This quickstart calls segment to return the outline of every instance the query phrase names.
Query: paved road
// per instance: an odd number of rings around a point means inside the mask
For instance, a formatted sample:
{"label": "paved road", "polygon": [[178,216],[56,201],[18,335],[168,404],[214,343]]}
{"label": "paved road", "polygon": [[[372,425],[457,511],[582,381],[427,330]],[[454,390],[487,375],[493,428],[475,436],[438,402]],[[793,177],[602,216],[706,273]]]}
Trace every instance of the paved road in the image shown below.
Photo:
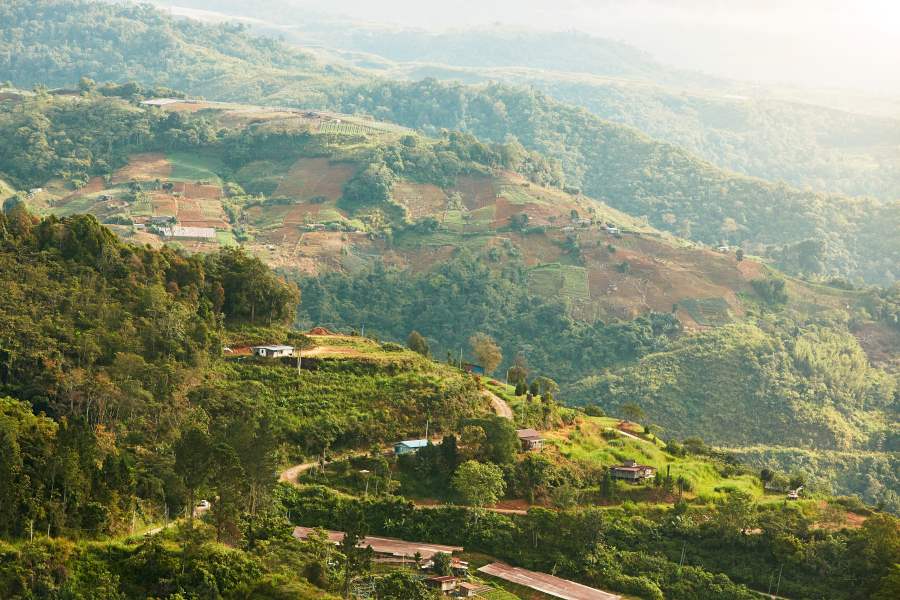
{"label": "paved road", "polygon": [[[286,469],[279,474],[279,481],[297,485],[297,479],[300,474],[318,465],[318,461],[295,465]],[[485,510],[502,514],[508,514],[523,515],[527,514],[527,510],[515,509],[493,508],[486,508]],[[414,505],[419,509],[431,509],[449,505],[440,504],[420,503],[413,501]]]}
{"label": "paved road", "polygon": [[615,429],[618,433],[624,436],[638,441],[648,443],[653,443],[628,432],[624,431],[621,429]]}

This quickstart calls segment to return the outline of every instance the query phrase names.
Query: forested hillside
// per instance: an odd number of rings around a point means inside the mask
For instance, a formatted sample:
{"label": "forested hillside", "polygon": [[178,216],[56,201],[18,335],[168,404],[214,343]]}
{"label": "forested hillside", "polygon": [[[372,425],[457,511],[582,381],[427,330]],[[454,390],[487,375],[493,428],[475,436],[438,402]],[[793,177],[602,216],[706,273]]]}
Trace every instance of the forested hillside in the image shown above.
{"label": "forested hillside", "polygon": [[271,39],[249,36],[242,25],[207,26],[192,21],[171,19],[152,6],[125,2],[110,4],[87,0],[9,0],[0,7],[0,81],[9,80],[20,86],[74,87],[82,77],[117,82],[137,81],[148,85],[168,87],[220,99],[263,100],[318,105],[323,104],[329,84],[348,75],[346,70],[320,64],[309,54],[289,48]]}
{"label": "forested hillside", "polygon": [[[302,324],[357,328],[400,342],[414,329],[427,336],[437,353],[458,352],[475,332],[486,332],[500,344],[502,369],[524,359],[535,372],[557,380],[571,400],[617,408],[637,398],[650,416],[679,436],[700,435],[716,443],[736,445],[774,443],[807,448],[893,450],[876,442],[895,423],[894,378],[875,368],[852,334],[865,326],[891,332],[896,326],[896,303],[889,294],[788,283],[750,260],[676,246],[636,227],[627,236],[606,234],[594,221],[611,209],[536,185],[560,181],[558,168],[514,144],[483,144],[469,135],[452,134],[432,139],[352,124],[348,134],[329,133],[324,123],[291,113],[247,112],[247,108],[184,104],[195,111],[144,109],[111,95],[136,89],[108,86],[86,91],[81,98],[60,100],[39,94],[0,115],[0,128],[12,142],[2,171],[23,187],[42,184],[48,189],[22,201],[51,214],[91,209],[130,239],[159,243],[158,238],[135,228],[133,220],[160,214],[189,200],[166,193],[163,182],[173,171],[140,171],[151,150],[181,160],[179,152],[190,150],[205,179],[224,178],[225,198],[194,201],[228,210],[228,223],[216,225],[292,275],[304,291],[299,318]],[[811,367],[792,349],[797,327],[835,346]],[[726,324],[746,315],[762,326],[725,329],[673,342],[684,329]],[[758,425],[734,430],[726,426],[732,417],[753,420]],[[571,226],[571,211],[595,217],[577,229]],[[774,354],[781,357],[757,368],[749,357]],[[518,170],[522,179],[496,175],[497,171]],[[238,114],[249,121],[225,128]],[[675,357],[658,370],[654,360]],[[746,380],[745,388],[722,383]],[[683,281],[685,267],[695,274]],[[196,249],[214,253],[215,245]]]}
{"label": "forested hillside", "polygon": [[471,83],[497,81],[540,89],[559,101],[584,107],[602,118],[634,127],[654,138],[677,145],[718,166],[773,181],[783,181],[800,188],[854,195],[871,195],[887,200],[897,200],[900,122],[895,116],[867,117],[865,108],[837,110],[814,104],[814,97],[792,102],[779,100],[779,90],[677,70],[626,44],[573,31],[563,32],[523,31],[501,27],[435,33],[422,30],[385,26],[338,17],[292,12],[284,0],[269,0],[253,3],[201,0],[186,0],[180,5],[217,11],[218,16],[249,17],[248,25],[255,31],[282,37],[295,45],[327,48],[329,56],[377,73],[387,78],[417,80],[429,77]]}
{"label": "forested hillside", "polygon": [[[83,75],[120,80],[138,78],[147,85],[175,85],[188,92],[228,100],[262,101],[303,106],[333,105],[347,112],[361,111],[435,134],[441,128],[466,130],[486,140],[501,141],[513,135],[524,145],[562,162],[568,184],[636,216],[647,216],[651,225],[711,244],[726,243],[745,244],[748,251],[773,255],[781,267],[793,273],[834,274],[882,283],[895,281],[899,250],[891,230],[896,229],[897,201],[853,200],[816,191],[804,192],[787,186],[734,175],[708,164],[673,146],[656,142],[633,130],[522,89],[499,86],[469,87],[432,82],[354,84],[359,78],[336,69],[311,64],[308,56],[270,41],[260,41],[234,28],[173,21],[152,10],[62,0],[51,3],[16,2],[5,7],[3,37],[7,46],[5,67],[0,67],[0,76],[18,84],[75,82]],[[111,35],[127,44],[111,52],[104,36],[81,37],[98,20],[108,26]],[[129,34],[147,32],[153,44],[128,49],[126,45],[146,38]],[[17,47],[44,47],[36,56],[13,51]],[[215,57],[215,71],[209,72],[198,58]],[[155,41],[171,40],[171,51],[163,51]],[[54,26],[65,35],[49,35]],[[68,37],[79,44],[62,45]],[[246,81],[251,72],[255,83]]]}
{"label": "forested hillside", "polygon": [[[618,126],[590,115],[587,111],[563,105],[539,93],[498,85],[470,87],[427,80],[416,83],[380,83],[354,90],[344,101],[344,110],[369,112],[381,118],[430,131],[446,128],[465,130],[486,139],[500,140],[513,136],[526,146],[561,160],[569,185],[581,186],[585,192],[633,215],[646,215],[653,226],[712,244],[719,242],[745,244],[753,251],[781,256],[780,265],[791,272],[844,274],[886,284],[895,280],[894,266],[900,257],[897,239],[882,228],[894,225],[898,202],[853,199],[825,193],[800,191],[785,185],[734,175],[701,161],[677,147],[656,142],[632,129]],[[793,246],[805,242],[799,251]]]}
{"label": "forested hillside", "polygon": [[184,0],[178,5],[210,11],[213,18],[246,18],[253,29],[273,33],[277,30],[290,41],[359,53],[362,61],[369,60],[371,64],[382,60],[423,64],[433,63],[474,67],[520,67],[575,72],[693,86],[728,87],[730,82],[697,72],[676,69],[662,64],[647,53],[625,43],[573,31],[555,32],[509,28],[501,25],[489,28],[435,32],[376,24],[354,19],[350,16],[333,17],[321,10],[295,11],[289,0],[259,0],[251,5],[239,0]]}
{"label": "forested hillside", "polygon": [[501,81],[511,85],[533,87],[562,102],[583,107],[601,118],[633,127],[656,139],[674,144],[718,166],[746,175],[774,181],[783,181],[794,187],[854,196],[873,196],[889,201],[898,199],[897,146],[900,141],[900,119],[863,115],[814,105],[741,95],[670,88],[647,83],[527,69],[468,69],[434,65],[385,65],[384,75],[418,80],[427,77],[473,84]]}
{"label": "forested hillside", "polygon": [[[192,258],[168,248],[159,251],[124,244],[91,216],[38,220],[17,204],[0,215],[0,447],[0,536],[0,590],[3,598],[86,597],[326,598],[327,593],[308,584],[295,566],[318,560],[292,537],[273,496],[278,466],[286,457],[382,443],[421,430],[429,413],[435,431],[484,411],[483,399],[468,376],[393,345],[370,344],[368,356],[348,360],[316,361],[315,370],[298,373],[295,364],[222,358],[223,346],[280,340],[305,345],[310,340],[283,327],[292,320],[299,292],[255,260],[234,249]],[[209,510],[209,524],[200,529],[165,529],[183,516]],[[205,495],[213,500],[197,510],[193,505]]]}
{"label": "forested hillside", "polygon": [[[177,21],[146,5],[69,0],[13,1],[0,5],[0,81],[0,156],[0,598],[14,600],[336,600],[437,600],[451,580],[481,600],[534,599],[534,591],[479,569],[496,561],[641,600],[750,600],[762,594],[806,600],[894,600],[900,593],[900,358],[900,287],[865,287],[859,280],[890,282],[897,276],[899,204],[807,192],[726,172],[678,148],[532,91],[507,86],[388,82],[320,62],[277,41],[252,37],[244,26]],[[540,36],[531,52],[517,57],[522,38],[510,33],[479,51],[468,34],[459,59],[477,65],[524,61],[553,68],[578,52],[577,68],[653,78],[672,74],[626,46],[565,34]],[[422,35],[385,36],[404,57]],[[434,39],[431,58],[447,60],[451,37]]]}

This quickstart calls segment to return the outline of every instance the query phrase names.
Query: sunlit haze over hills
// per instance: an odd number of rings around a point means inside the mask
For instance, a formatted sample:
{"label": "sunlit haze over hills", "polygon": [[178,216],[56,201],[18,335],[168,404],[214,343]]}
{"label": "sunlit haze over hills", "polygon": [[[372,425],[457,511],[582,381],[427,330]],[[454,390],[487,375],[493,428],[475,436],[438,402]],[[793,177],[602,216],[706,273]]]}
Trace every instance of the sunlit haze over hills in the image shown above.
{"label": "sunlit haze over hills", "polygon": [[[298,7],[377,22],[439,30],[506,25],[536,29],[577,30],[629,43],[652,54],[657,60],[675,67],[700,70],[713,75],[753,82],[821,87],[859,88],[869,92],[892,94],[900,93],[900,3],[889,0],[863,0],[855,2],[832,0],[736,1],[698,0],[671,1],[659,0],[497,0],[489,3],[473,0],[446,3],[399,0],[372,2],[365,0],[335,0],[326,4],[305,0],[293,0]],[[234,13],[238,2],[202,2],[208,9],[217,5]],[[171,6],[192,4],[175,0],[165,3]]]}

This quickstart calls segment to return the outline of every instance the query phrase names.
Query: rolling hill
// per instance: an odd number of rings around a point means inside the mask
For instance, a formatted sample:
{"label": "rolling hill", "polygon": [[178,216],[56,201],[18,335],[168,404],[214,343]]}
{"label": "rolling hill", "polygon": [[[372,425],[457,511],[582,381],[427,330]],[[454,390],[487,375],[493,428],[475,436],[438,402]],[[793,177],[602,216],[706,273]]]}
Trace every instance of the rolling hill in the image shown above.
{"label": "rolling hill", "polygon": [[794,90],[797,100],[775,88],[711,77],[666,66],[632,46],[574,31],[560,32],[522,31],[499,26],[469,31],[445,31],[437,33],[328,16],[288,11],[284,0],[271,0],[252,4],[203,0],[187,0],[179,5],[222,12],[194,13],[184,9],[183,15],[224,21],[240,19],[254,31],[283,38],[297,46],[314,49],[326,61],[353,65],[388,79],[418,80],[429,78],[473,84],[500,82],[539,89],[560,101],[580,106],[605,119],[631,126],[656,139],[675,144],[720,167],[773,181],[784,181],[799,188],[835,192],[852,196],[871,195],[886,200],[897,200],[900,123],[892,110],[881,116],[870,116],[861,98],[835,107],[806,90]]}
{"label": "rolling hill", "polygon": [[[771,255],[787,272],[855,278],[885,285],[894,281],[899,250],[889,232],[896,227],[897,201],[859,200],[762,181],[725,171],[675,146],[655,141],[630,128],[615,124],[532,91],[501,86],[470,87],[429,82],[407,83],[380,81],[351,69],[319,64],[304,53],[269,40],[249,36],[243,26],[205,25],[190,21],[176,21],[150,9],[68,0],[50,3],[14,3],[5,7],[3,39],[16,62],[0,63],[0,76],[21,84],[42,80],[50,84],[75,83],[81,75],[117,79],[137,78],[146,86],[176,86],[192,94],[235,100],[297,106],[328,106],[346,113],[366,113],[435,135],[443,128],[472,132],[487,141],[503,142],[512,135],[528,148],[560,162],[568,184],[629,214],[647,217],[652,226],[711,244],[742,244],[749,253]],[[80,25],[97,21],[110,29],[107,36],[86,38]],[[42,50],[33,54],[12,52],[13,43]],[[216,57],[211,72],[198,57]],[[66,60],[46,61],[40,57],[57,52]],[[150,32],[143,36],[129,36],[134,31]],[[65,35],[49,35],[56,28]]]}
{"label": "rolling hill", "polygon": [[[391,125],[340,114],[182,100],[145,104],[91,94],[79,99],[40,99],[20,104],[67,124],[79,113],[119,115],[126,138],[135,127],[155,132],[141,143],[121,146],[116,169],[86,172],[85,185],[77,189],[57,175],[24,200],[31,210],[48,215],[95,214],[128,241],[158,247],[166,242],[194,254],[238,245],[295,280],[303,291],[298,320],[303,324],[359,329],[400,341],[414,328],[425,335],[437,355],[460,351],[474,332],[487,332],[500,343],[506,369],[519,354],[537,372],[558,380],[567,399],[617,412],[636,399],[650,418],[678,437],[699,435],[717,444],[746,446],[764,443],[811,449],[894,451],[895,378],[878,367],[891,368],[896,349],[889,300],[870,290],[840,289],[784,277],[760,260],[679,240],[587,196],[571,194],[553,185],[555,167],[513,145],[485,145],[470,136],[449,133],[434,140]],[[166,237],[170,225],[210,231],[210,238],[196,239],[194,232]],[[48,176],[54,173],[60,157],[44,162]],[[188,131],[217,132],[210,137],[184,135]],[[735,420],[749,424],[736,430],[728,426]]]}
{"label": "rolling hill", "polygon": [[[750,306],[743,298],[753,294],[751,281],[771,276],[768,267],[755,260],[736,260],[734,250],[712,250],[675,238],[601,202],[530,180],[535,167],[525,158],[514,168],[472,161],[460,168],[459,160],[470,148],[454,149],[453,159],[441,154],[456,143],[448,138],[436,142],[392,125],[336,114],[184,100],[140,108],[118,99],[59,100],[42,108],[65,124],[82,114],[120,114],[128,131],[145,119],[167,128],[173,117],[196,128],[231,132],[188,148],[165,149],[170,129],[159,132],[159,139],[120,159],[123,164],[106,175],[84,173],[77,189],[60,176],[45,180],[26,202],[36,213],[66,216],[89,211],[129,239],[158,246],[163,239],[151,231],[151,219],[169,219],[183,226],[216,229],[216,238],[207,241],[175,240],[192,251],[210,251],[222,245],[241,245],[275,267],[296,273],[357,272],[377,263],[420,272],[430,270],[462,247],[476,255],[493,255],[497,264],[520,261],[533,292],[546,297],[561,297],[568,301],[571,314],[588,321],[613,318],[631,319],[648,312],[672,312],[690,327],[720,325],[741,317]],[[349,186],[374,161],[399,148],[402,155],[387,162],[391,167],[390,199],[354,208],[343,199]],[[446,160],[457,172],[450,177],[428,161]],[[837,304],[827,293],[815,295],[813,301],[829,307]],[[459,138],[474,148],[481,147],[474,140]],[[46,173],[63,173],[48,165]],[[498,147],[499,154],[515,149]]]}

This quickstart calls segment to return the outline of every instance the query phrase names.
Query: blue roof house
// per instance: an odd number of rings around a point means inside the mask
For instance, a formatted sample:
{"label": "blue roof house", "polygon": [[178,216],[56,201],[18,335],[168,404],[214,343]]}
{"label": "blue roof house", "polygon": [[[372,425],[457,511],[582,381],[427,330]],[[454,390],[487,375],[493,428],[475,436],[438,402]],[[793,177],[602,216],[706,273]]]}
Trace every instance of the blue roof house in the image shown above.
{"label": "blue roof house", "polygon": [[469,363],[463,363],[463,370],[471,374],[482,376],[486,375],[484,367],[480,365]]}
{"label": "blue roof house", "polygon": [[428,440],[424,439],[418,439],[414,440],[406,440],[394,444],[394,449],[395,455],[401,455],[414,453],[428,445]]}

